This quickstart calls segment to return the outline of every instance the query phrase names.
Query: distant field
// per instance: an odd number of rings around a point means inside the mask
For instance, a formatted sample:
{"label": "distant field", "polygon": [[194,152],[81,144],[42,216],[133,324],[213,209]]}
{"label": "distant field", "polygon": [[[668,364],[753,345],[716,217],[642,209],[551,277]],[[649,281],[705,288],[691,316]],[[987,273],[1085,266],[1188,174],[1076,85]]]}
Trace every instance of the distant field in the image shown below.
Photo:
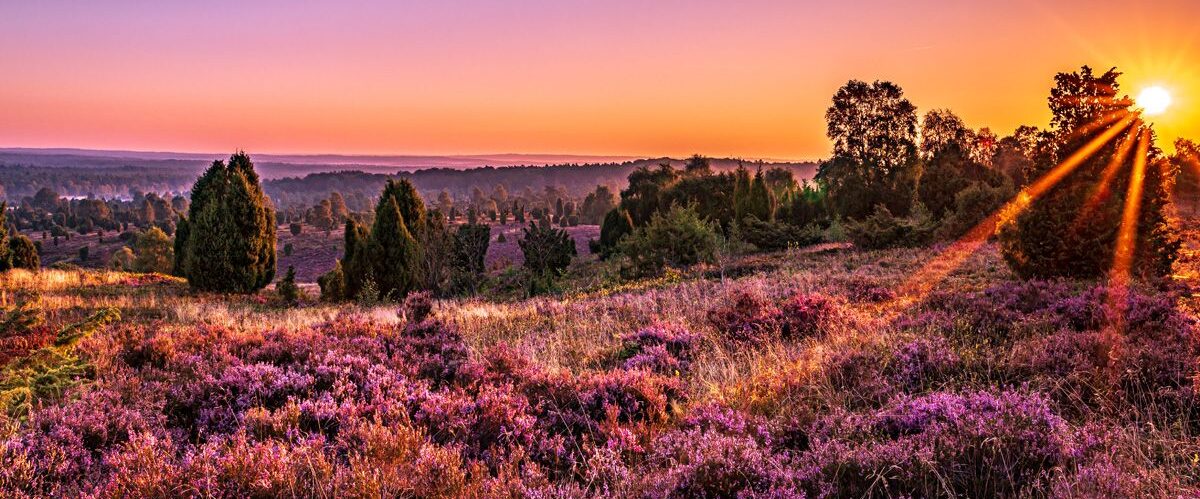
{"label": "distant field", "polygon": [[[292,236],[287,225],[282,225],[276,228],[278,267],[280,277],[289,266],[295,266],[298,283],[315,283],[319,276],[333,268],[336,261],[343,256],[343,231],[341,227],[328,234],[312,226],[305,225],[300,236]],[[27,234],[43,245],[42,264],[48,266],[60,262],[75,264],[85,268],[99,269],[107,267],[113,253],[125,245],[114,232],[107,232],[102,239],[96,233],[85,235],[73,234],[70,240],[60,237],[57,247],[53,242],[53,238],[42,239],[41,232]],[[510,264],[520,266],[524,260],[517,242],[526,226],[513,222],[506,225],[492,225],[492,237],[485,263],[488,269],[497,270]],[[599,227],[591,224],[565,228],[575,240],[577,250],[581,256],[591,255],[587,240],[599,237]],[[89,246],[89,258],[85,261],[79,261],[79,248]],[[293,244],[293,253],[290,257],[284,254],[285,244]],[[507,242],[497,242],[497,237],[503,232]]]}

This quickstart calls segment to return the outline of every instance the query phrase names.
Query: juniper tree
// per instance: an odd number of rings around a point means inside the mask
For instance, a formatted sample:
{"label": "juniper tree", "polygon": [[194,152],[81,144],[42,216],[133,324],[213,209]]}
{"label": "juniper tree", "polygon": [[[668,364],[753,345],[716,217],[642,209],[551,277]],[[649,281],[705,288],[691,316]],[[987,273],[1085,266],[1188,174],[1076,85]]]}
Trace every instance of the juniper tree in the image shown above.
{"label": "juniper tree", "polygon": [[197,289],[222,292],[253,292],[266,286],[273,280],[275,269],[275,212],[262,190],[250,158],[242,151],[231,156],[228,163],[216,160],[194,184],[185,231],[178,245],[182,250],[178,266],[191,285]]}
{"label": "juniper tree", "polygon": [[11,261],[11,267],[32,270],[37,270],[40,266],[40,259],[37,248],[33,241],[24,235],[18,234],[16,236],[10,237],[7,244]]}
{"label": "juniper tree", "polygon": [[407,226],[396,197],[388,194],[385,188],[385,194],[380,200],[376,210],[374,224],[372,228],[367,250],[373,277],[379,291],[379,298],[402,299],[417,284],[414,275],[418,253],[417,245]]}

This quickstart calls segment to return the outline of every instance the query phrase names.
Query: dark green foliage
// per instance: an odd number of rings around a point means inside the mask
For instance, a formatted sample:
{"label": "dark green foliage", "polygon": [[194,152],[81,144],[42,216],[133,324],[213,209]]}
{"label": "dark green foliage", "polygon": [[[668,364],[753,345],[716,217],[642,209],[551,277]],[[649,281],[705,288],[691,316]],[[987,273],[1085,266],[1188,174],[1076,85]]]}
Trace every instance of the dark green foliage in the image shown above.
{"label": "dark green foliage", "polygon": [[[1113,265],[1118,233],[1134,167],[1135,146],[1104,190],[1100,190],[1102,174],[1123,141],[1134,140],[1145,132],[1149,141],[1132,264],[1134,273],[1150,276],[1167,275],[1178,254],[1180,241],[1177,229],[1168,214],[1174,170],[1153,144],[1153,130],[1138,119],[1132,125],[1081,163],[1068,175],[1000,229],[999,239],[1005,259],[1016,273],[1024,277],[1089,277],[1105,275]],[[1087,126],[1112,112],[1128,109],[1133,103],[1120,97],[1117,71],[1111,70],[1099,75],[1086,66],[1078,72],[1057,74],[1050,98],[1053,126],[1048,144],[1049,153],[1034,159],[1034,171],[1039,177],[1108,128]]]}
{"label": "dark green foliage", "polygon": [[7,202],[0,202],[0,271],[8,270],[11,266],[11,262],[8,227],[7,220]]}
{"label": "dark green foliage", "polygon": [[955,197],[954,209],[947,214],[937,231],[938,239],[952,240],[962,236],[975,226],[1004,205],[1006,201],[1012,197],[1013,191],[1010,184],[1006,183],[998,187],[992,187],[984,182],[972,182],[968,187],[958,192]]}
{"label": "dark green foliage", "polygon": [[687,159],[684,166],[684,173],[688,176],[704,176],[713,174],[709,158],[696,154]]}
{"label": "dark green foliage", "polygon": [[674,206],[665,213],[656,213],[647,225],[636,229],[630,236],[623,239],[618,246],[619,252],[627,258],[628,264],[625,270],[627,274],[640,277],[660,275],[666,267],[682,268],[704,262],[709,263],[714,262],[718,243],[718,235],[713,223],[703,220],[693,209]]}
{"label": "dark green foliage", "polygon": [[290,233],[294,236],[299,236],[302,232],[302,225],[297,222],[293,222],[289,224],[289,229]]}
{"label": "dark green foliage", "polygon": [[21,301],[14,307],[0,310],[0,338],[14,337],[29,334],[44,323],[44,314],[36,301]]}
{"label": "dark green foliage", "polygon": [[601,259],[605,259],[614,254],[621,239],[634,231],[633,222],[628,212],[620,208],[616,208],[606,213],[601,229],[598,243],[597,252]]}
{"label": "dark green foliage", "polygon": [[524,267],[529,270],[536,276],[542,276],[551,277],[561,275],[566,269],[577,252],[574,241],[565,230],[552,227],[548,223],[538,224],[531,222],[528,228],[523,229],[524,237],[518,242],[524,257]]}
{"label": "dark green foliage", "polygon": [[40,266],[40,259],[38,249],[32,240],[25,236],[19,234],[14,237],[10,237],[8,242],[10,259],[12,268],[18,268],[30,270],[37,270]]}
{"label": "dark green foliage", "polygon": [[917,204],[909,216],[900,217],[893,215],[885,205],[878,205],[872,215],[860,220],[852,220],[846,223],[846,229],[850,238],[857,247],[864,249],[877,249],[895,247],[912,247],[926,244],[932,237],[937,226],[922,205]]}
{"label": "dark green foliage", "polygon": [[289,266],[284,278],[276,285],[276,290],[281,300],[286,304],[290,306],[294,306],[300,302],[302,292],[295,281],[295,271],[293,267]]}
{"label": "dark green foliage", "polygon": [[673,205],[688,206],[695,210],[702,219],[719,224],[721,230],[727,230],[731,225],[734,219],[734,195],[735,175],[727,173],[713,175],[685,176],[664,193],[664,207]]}
{"label": "dark green foliage", "polygon": [[752,216],[738,223],[738,233],[744,241],[753,245],[761,251],[776,251],[793,247],[809,246],[823,241],[823,229],[815,223],[801,226],[781,221],[764,221]]}
{"label": "dark green foliage", "polygon": [[933,153],[930,159],[925,162],[917,190],[917,199],[925,205],[935,219],[943,218],[953,207],[956,195],[972,183],[967,174],[969,169],[982,169],[983,165],[973,164],[956,144],[950,144]]}
{"label": "dark green foliage", "polygon": [[654,213],[665,208],[663,195],[679,178],[679,174],[668,164],[662,164],[656,169],[640,167],[628,176],[629,186],[621,192],[621,200],[620,207],[628,213],[634,226],[639,226],[648,222]]}
{"label": "dark green foliage", "polygon": [[252,163],[246,153],[238,152],[231,156],[228,162],[215,161],[193,186],[184,241],[179,245],[185,254],[182,258],[183,273],[194,288],[208,291],[249,293],[265,287],[274,279],[276,258],[275,243],[275,212],[262,190]]}
{"label": "dark green foliage", "polygon": [[846,219],[860,218],[871,214],[879,204],[885,205],[891,213],[906,215],[910,208],[917,161],[916,131],[917,121],[915,108],[903,95],[903,91],[893,83],[878,81],[870,84],[852,79],[834,95],[833,103],[826,113],[828,137],[834,142],[834,156],[819,167],[816,177],[826,191],[832,212]]}
{"label": "dark green foliage", "polygon": [[292,256],[294,252],[294,247],[292,243],[286,243],[284,246],[283,251],[285,256]]}
{"label": "dark green foliage", "polygon": [[356,297],[367,279],[371,277],[372,269],[367,250],[369,236],[365,229],[354,220],[350,219],[346,222],[344,234],[344,255],[335,270],[344,275],[344,282],[340,287],[341,291],[340,296],[345,299]]}
{"label": "dark green foliage", "polygon": [[388,195],[387,188],[385,194],[381,199],[376,210],[374,223],[367,247],[367,253],[374,282],[378,286],[379,298],[386,299],[401,299],[418,284],[414,274],[419,255],[417,244],[407,227],[396,198]]}
{"label": "dark green foliage", "polygon": [[749,192],[749,196],[746,202],[747,209],[746,214],[747,217],[754,217],[764,221],[770,221],[774,220],[776,205],[776,200],[773,192],[769,189],[763,176],[763,172],[760,169],[753,178]]}
{"label": "dark green foliage", "polygon": [[417,243],[422,249],[417,269],[418,287],[425,290],[436,292],[446,288],[450,277],[450,270],[453,259],[454,237],[450,230],[445,216],[439,210],[433,210],[427,217],[425,230],[417,239]]}
{"label": "dark green foliage", "polygon": [[[190,230],[190,226],[186,218],[181,218],[177,224],[173,245],[174,253],[174,259],[171,274],[178,277],[186,277],[185,271],[187,255],[186,246],[189,238]],[[123,232],[122,236],[127,234]]]}
{"label": "dark green foliage", "polygon": [[454,235],[453,250],[452,278],[456,289],[465,289],[473,292],[477,290],[479,282],[485,271],[484,263],[486,254],[490,243],[490,229],[487,225],[475,224],[465,224],[459,226]]}
{"label": "dark green foliage", "polygon": [[331,302],[338,302],[347,299],[346,288],[346,277],[344,273],[341,261],[338,261],[332,270],[323,275],[318,278],[318,283],[320,290],[320,296],[322,301]]}
{"label": "dark green foliage", "polygon": [[89,259],[90,250],[89,246],[84,246],[80,247],[78,251],[78,260],[81,262],[85,262]]}
{"label": "dark green foliage", "polygon": [[776,217],[777,221],[789,224],[798,227],[806,227],[810,225],[818,225],[823,228],[828,226],[831,220],[825,202],[825,192],[819,188],[819,184],[810,184],[806,182],[799,190],[788,191],[780,201]]}
{"label": "dark green foliage", "polygon": [[739,221],[749,216],[751,211],[750,200],[752,184],[752,180],[748,170],[740,166],[734,173],[735,179],[732,200],[734,211],[734,220]]}
{"label": "dark green foliage", "polygon": [[422,199],[413,184],[407,178],[398,180],[389,180],[385,185],[381,200],[390,197],[395,199],[401,216],[410,234],[417,238],[424,230],[427,216],[426,208]]}

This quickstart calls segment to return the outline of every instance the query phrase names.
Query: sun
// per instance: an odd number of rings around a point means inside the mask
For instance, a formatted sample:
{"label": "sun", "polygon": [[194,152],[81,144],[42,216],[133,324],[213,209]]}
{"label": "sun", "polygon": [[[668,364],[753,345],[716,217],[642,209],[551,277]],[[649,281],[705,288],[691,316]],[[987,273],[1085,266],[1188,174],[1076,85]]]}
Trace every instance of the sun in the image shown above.
{"label": "sun", "polygon": [[1160,115],[1172,104],[1172,98],[1169,92],[1161,86],[1151,86],[1144,89],[1139,95],[1136,100],[1138,105],[1146,115]]}

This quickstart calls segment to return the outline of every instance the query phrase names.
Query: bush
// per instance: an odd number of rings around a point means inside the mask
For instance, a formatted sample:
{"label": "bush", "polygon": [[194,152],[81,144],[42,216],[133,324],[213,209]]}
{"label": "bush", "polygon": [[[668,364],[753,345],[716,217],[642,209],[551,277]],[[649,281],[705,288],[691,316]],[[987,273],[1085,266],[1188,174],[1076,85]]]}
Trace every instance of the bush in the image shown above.
{"label": "bush", "polygon": [[528,228],[523,229],[524,237],[518,242],[524,257],[524,266],[536,277],[552,277],[562,275],[577,252],[574,240],[565,230],[552,227],[548,223],[538,224],[531,222]]}
{"label": "bush", "polygon": [[11,260],[11,267],[16,268],[32,270],[37,270],[40,266],[40,259],[38,249],[32,240],[22,234],[18,234],[8,239],[9,253]]}
{"label": "bush", "polygon": [[758,294],[742,291],[734,294],[707,312],[707,319],[724,338],[738,342],[757,342],[778,337],[780,330],[781,311],[774,303]]}
{"label": "bush", "polygon": [[701,219],[693,209],[674,206],[666,213],[656,212],[646,226],[637,228],[632,234],[622,239],[618,245],[618,252],[627,259],[628,264],[625,270],[630,275],[639,277],[660,275],[666,267],[680,268],[702,263],[714,263],[718,244],[717,230],[710,223]]}
{"label": "bush", "polygon": [[174,263],[174,250],[172,241],[162,230],[156,227],[152,227],[138,236],[135,247],[137,255],[132,265],[135,271],[145,273],[170,273]]}
{"label": "bush", "polygon": [[979,223],[1002,207],[1008,199],[1012,197],[1012,189],[1009,183],[998,187],[992,187],[982,182],[976,182],[955,194],[954,208],[941,223],[937,231],[938,239],[953,240],[965,234]]}
{"label": "bush", "polygon": [[616,359],[621,362],[624,369],[644,369],[668,375],[686,372],[697,352],[701,337],[680,326],[655,324],[621,336],[622,348],[616,353]]}
{"label": "bush", "polygon": [[603,260],[616,252],[618,243],[625,237],[633,232],[634,228],[632,219],[628,211],[621,208],[614,208],[605,215],[601,227],[600,235],[594,250]]}
{"label": "bush", "polygon": [[345,277],[340,260],[332,270],[318,278],[318,283],[320,290],[321,300],[328,302],[337,302],[350,298],[346,296]]}
{"label": "bush", "polygon": [[294,248],[292,243],[286,243],[284,246],[283,251],[285,256],[292,256],[294,251]]}
{"label": "bush", "polygon": [[418,323],[423,321],[432,314],[434,304],[432,292],[427,291],[410,293],[405,299],[402,309],[402,314],[406,321],[412,323]]}
{"label": "bush", "polygon": [[289,230],[292,236],[299,236],[302,232],[302,224],[295,222],[289,223]]}
{"label": "bush", "polygon": [[802,227],[779,221],[767,222],[752,216],[740,221],[738,227],[739,235],[747,242],[753,245],[760,251],[776,251],[794,247],[808,246],[822,242],[824,238],[824,230],[815,224]]}
{"label": "bush", "polygon": [[911,216],[903,217],[894,216],[886,206],[879,204],[871,215],[861,220],[851,220],[846,223],[846,231],[851,241],[858,247],[864,249],[878,249],[894,247],[914,247],[927,243],[933,235],[936,225],[930,218],[928,212],[922,209],[920,204],[914,205]]}
{"label": "bush", "polygon": [[279,296],[287,306],[296,306],[303,297],[303,292],[298,286],[295,281],[295,274],[294,267],[289,266],[285,277],[277,284],[276,289]]}

